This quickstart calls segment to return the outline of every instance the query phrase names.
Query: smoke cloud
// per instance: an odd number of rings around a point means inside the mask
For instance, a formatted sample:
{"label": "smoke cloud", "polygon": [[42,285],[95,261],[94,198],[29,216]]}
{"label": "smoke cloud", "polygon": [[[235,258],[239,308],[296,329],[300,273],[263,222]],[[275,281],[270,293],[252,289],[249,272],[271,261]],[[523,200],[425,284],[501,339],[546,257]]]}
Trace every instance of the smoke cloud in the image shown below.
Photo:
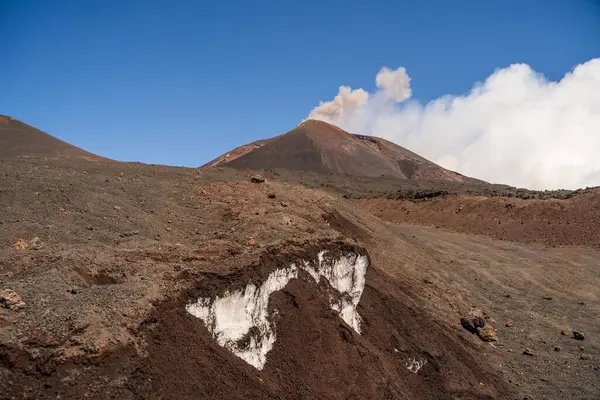
{"label": "smoke cloud", "polygon": [[385,138],[408,148],[448,169],[491,182],[535,189],[577,188],[600,185],[600,58],[580,64],[558,81],[551,81],[525,64],[514,64],[496,71],[483,82],[476,83],[468,94],[457,96],[443,96],[426,104],[411,100],[410,78],[403,67],[393,71],[384,67],[376,76],[376,91],[370,94],[362,89],[341,88],[333,101],[322,103],[311,112],[309,117],[330,122],[350,132],[368,134]]}
{"label": "smoke cloud", "polygon": [[386,97],[395,102],[401,102],[411,97],[410,78],[407,73],[405,68],[401,67],[396,70],[391,70],[384,66],[377,75],[376,78],[376,84]]}
{"label": "smoke cloud", "polygon": [[311,112],[309,118],[332,120],[343,120],[344,118],[353,116],[357,109],[358,108],[365,105],[368,100],[369,95],[365,90],[361,89],[353,90],[349,87],[345,86],[339,86],[338,95],[331,101],[327,102],[323,102]]}

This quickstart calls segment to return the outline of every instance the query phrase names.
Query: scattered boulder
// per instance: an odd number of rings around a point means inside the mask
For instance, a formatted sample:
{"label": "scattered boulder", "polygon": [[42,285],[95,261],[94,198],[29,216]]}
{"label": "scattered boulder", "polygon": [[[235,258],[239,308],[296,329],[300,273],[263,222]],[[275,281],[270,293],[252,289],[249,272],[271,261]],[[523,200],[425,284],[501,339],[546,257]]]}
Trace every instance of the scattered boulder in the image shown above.
{"label": "scattered boulder", "polygon": [[15,292],[9,289],[0,291],[0,306],[10,310],[18,310],[24,307],[25,305],[20,296]]}
{"label": "scattered boulder", "polygon": [[478,328],[482,328],[485,326],[484,313],[479,309],[473,309],[469,311],[468,315],[461,317],[461,325],[470,332],[475,333]]}
{"label": "scattered boulder", "polygon": [[490,325],[484,325],[486,326],[476,328],[476,332],[480,339],[486,342],[498,341],[496,334],[496,329]]}
{"label": "scattered boulder", "polygon": [[508,320],[506,323],[506,327],[513,327],[513,322],[512,320]]}
{"label": "scattered boulder", "polygon": [[577,340],[581,340],[581,341],[585,340],[585,335],[584,333],[579,331],[574,330],[572,331],[573,335],[573,338]]}
{"label": "scattered boulder", "polygon": [[274,199],[276,198],[276,194],[272,193],[268,193],[267,196],[270,199]]}
{"label": "scattered boulder", "polygon": [[265,182],[265,178],[259,175],[256,175],[252,176],[251,179],[250,179],[252,183],[256,183],[258,184],[263,183]]}
{"label": "scattered boulder", "polygon": [[561,351],[561,347],[559,346],[555,346],[554,349],[554,351],[559,352]]}
{"label": "scattered boulder", "polygon": [[580,357],[581,360],[590,360],[591,358],[591,356],[587,354],[582,354]]}
{"label": "scattered boulder", "polygon": [[13,243],[11,247],[18,250],[26,249],[28,247],[28,243],[24,239],[20,238],[14,243]]}
{"label": "scattered boulder", "polygon": [[529,348],[526,348],[523,352],[524,355],[530,356],[534,356],[533,350]]}

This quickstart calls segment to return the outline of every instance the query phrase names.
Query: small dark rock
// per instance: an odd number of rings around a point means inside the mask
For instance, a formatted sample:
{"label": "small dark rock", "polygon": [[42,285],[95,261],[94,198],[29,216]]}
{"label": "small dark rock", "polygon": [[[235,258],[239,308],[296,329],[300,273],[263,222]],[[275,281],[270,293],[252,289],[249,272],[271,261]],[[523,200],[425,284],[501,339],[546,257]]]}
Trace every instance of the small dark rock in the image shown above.
{"label": "small dark rock", "polygon": [[549,296],[544,296],[543,299],[547,300],[551,300],[554,298]]}
{"label": "small dark rock", "polygon": [[559,352],[561,351],[561,347],[560,346],[556,346],[555,348],[554,346],[554,351]]}
{"label": "small dark rock", "polygon": [[475,332],[477,328],[479,328],[485,326],[485,322],[484,319],[477,317],[465,317],[461,318],[461,325],[466,329],[472,332]]}
{"label": "small dark rock", "polygon": [[581,360],[590,360],[591,358],[591,356],[587,354],[582,354],[580,357]]}
{"label": "small dark rock", "polygon": [[573,338],[577,340],[585,340],[585,334],[582,332],[578,332],[580,331],[573,330]]}
{"label": "small dark rock", "polygon": [[533,350],[529,348],[526,348],[523,352],[524,355],[530,356],[534,356]]}
{"label": "small dark rock", "polygon": [[274,199],[276,198],[276,194],[272,193],[268,193],[270,194],[267,194],[267,197],[270,199]]}
{"label": "small dark rock", "polygon": [[254,175],[256,176],[252,176],[250,180],[251,180],[252,183],[264,183],[265,181],[265,179],[263,177],[259,175]]}
{"label": "small dark rock", "polygon": [[179,265],[175,265],[174,268],[175,271],[177,272],[181,271],[181,266]]}
{"label": "small dark rock", "polygon": [[475,333],[478,328],[482,328],[485,326],[484,313],[479,309],[473,309],[469,311],[468,315],[462,317],[460,321],[462,326],[470,332]]}
{"label": "small dark rock", "polygon": [[69,290],[69,294],[70,293],[75,295],[81,293],[81,290],[76,288],[73,288]]}

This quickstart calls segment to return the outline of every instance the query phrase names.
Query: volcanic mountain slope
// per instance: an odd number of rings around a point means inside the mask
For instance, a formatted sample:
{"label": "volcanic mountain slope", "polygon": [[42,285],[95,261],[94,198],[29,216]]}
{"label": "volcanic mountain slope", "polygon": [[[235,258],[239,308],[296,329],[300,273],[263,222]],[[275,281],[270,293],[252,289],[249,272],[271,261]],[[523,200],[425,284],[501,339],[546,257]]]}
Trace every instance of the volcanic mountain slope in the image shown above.
{"label": "volcanic mountain slope", "polygon": [[206,164],[206,166],[228,166],[240,169],[254,169],[277,168],[324,173],[331,173],[373,177],[387,176],[405,179],[416,179],[444,180],[462,182],[481,182],[443,168],[406,149],[380,138],[362,135],[352,135],[335,126],[325,122],[316,120],[307,120],[294,129],[282,135],[270,139],[258,141],[238,148]]}
{"label": "volcanic mountain slope", "polygon": [[[598,252],[583,247],[551,249],[442,232],[436,229],[384,223],[338,196],[273,179],[254,185],[244,173],[229,169],[190,169],[123,163],[92,163],[72,160],[11,159],[0,162],[0,293],[0,397],[64,398],[295,399],[447,399],[598,398],[600,389],[595,366],[600,353],[600,325]],[[491,346],[460,327],[460,316],[479,306],[498,330],[499,341]],[[581,329],[587,335],[584,344],[559,332]],[[528,347],[535,357],[521,354]],[[503,327],[509,318],[515,327]]]}
{"label": "volcanic mountain slope", "polygon": [[240,172],[176,168],[124,163],[90,163],[85,161],[20,159],[1,161],[0,224],[0,399],[26,393],[35,398],[46,398],[311,399],[451,399],[500,398],[512,390],[492,366],[481,361],[473,338],[461,332],[456,319],[447,325],[431,313],[411,285],[419,285],[420,277],[401,267],[420,251],[386,233],[386,227],[366,213],[356,213],[349,204],[326,193],[280,182],[254,184]]}
{"label": "volcanic mountain slope", "polygon": [[[293,172],[283,170],[262,183],[252,183],[248,173],[228,168],[191,169],[129,163],[91,162],[75,157],[50,158],[0,158],[0,398],[122,399],[415,399],[599,399],[600,295],[598,290],[600,253],[586,246],[549,248],[533,243],[504,242],[424,227],[384,222],[344,197],[289,182]],[[498,341],[488,344],[461,326],[461,318],[474,308],[482,309],[484,323],[495,327]],[[371,185],[374,179],[348,180],[348,185]],[[584,333],[584,341],[576,339],[573,329]],[[332,177],[313,173],[314,180]],[[577,207],[587,207],[584,195]]]}
{"label": "volcanic mountain slope", "polygon": [[0,115],[0,158],[27,157],[59,158],[72,157],[97,161],[107,159],[85,151],[26,124],[11,117]]}

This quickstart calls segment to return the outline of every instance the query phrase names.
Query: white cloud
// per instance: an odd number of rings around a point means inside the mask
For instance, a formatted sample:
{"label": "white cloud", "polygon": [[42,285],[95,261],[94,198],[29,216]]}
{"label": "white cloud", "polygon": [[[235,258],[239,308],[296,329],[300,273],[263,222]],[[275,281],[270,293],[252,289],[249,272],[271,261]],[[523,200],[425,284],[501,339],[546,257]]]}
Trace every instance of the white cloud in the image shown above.
{"label": "white cloud", "polygon": [[470,93],[460,96],[443,96],[425,105],[412,101],[396,104],[410,98],[410,79],[403,68],[393,71],[386,68],[381,70],[376,79],[378,90],[375,94],[362,94],[364,101],[339,113],[334,112],[327,114],[313,110],[309,117],[328,121],[352,132],[371,134],[396,142],[449,169],[492,182],[537,189],[575,188],[600,185],[600,59],[594,59],[576,67],[557,82],[550,81],[526,64],[517,64],[495,71],[485,82],[475,84]]}

